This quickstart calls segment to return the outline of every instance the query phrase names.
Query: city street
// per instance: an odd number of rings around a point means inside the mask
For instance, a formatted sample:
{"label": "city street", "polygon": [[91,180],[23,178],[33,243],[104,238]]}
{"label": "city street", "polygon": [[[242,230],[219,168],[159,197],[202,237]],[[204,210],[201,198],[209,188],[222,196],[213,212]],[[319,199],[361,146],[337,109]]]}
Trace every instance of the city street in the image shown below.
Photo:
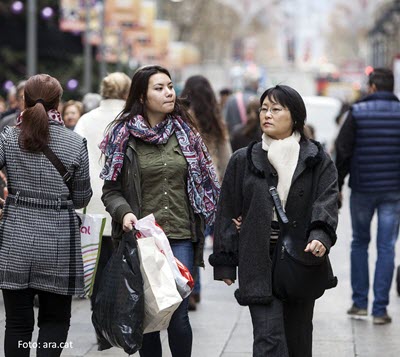
{"label": "city street", "polygon": [[[327,291],[323,297],[317,301],[314,320],[314,357],[375,357],[379,356],[394,357],[400,356],[400,299],[393,284],[391,294],[391,300],[388,312],[393,318],[393,323],[382,326],[373,326],[371,317],[360,320],[351,319],[346,314],[346,310],[351,306],[349,274],[349,249],[351,238],[350,220],[348,206],[348,194],[346,191],[344,207],[340,214],[340,224],[338,230],[338,241],[331,253],[332,264],[340,283],[336,289]],[[239,306],[233,296],[234,286],[228,287],[220,282],[212,281],[212,269],[208,266],[202,273],[202,300],[196,311],[190,313],[191,322],[194,336],[193,357],[250,357],[252,353],[252,330],[248,309]],[[102,352],[97,351],[96,341],[91,322],[90,305],[88,301],[75,299],[73,303],[72,318],[70,332],[67,341],[71,348],[65,349],[62,355],[78,357],[84,356],[89,357],[99,356],[110,357],[126,356],[123,351],[115,348]],[[4,339],[4,307],[0,301],[0,340]],[[164,357],[170,356],[166,334],[162,333],[163,339]],[[371,243],[370,265],[372,269],[375,259],[375,239]],[[399,253],[396,265],[400,264]],[[210,250],[206,250],[206,255],[210,255]],[[377,229],[374,223],[373,232]],[[4,356],[2,348],[0,356]],[[35,355],[33,350],[31,356]]]}

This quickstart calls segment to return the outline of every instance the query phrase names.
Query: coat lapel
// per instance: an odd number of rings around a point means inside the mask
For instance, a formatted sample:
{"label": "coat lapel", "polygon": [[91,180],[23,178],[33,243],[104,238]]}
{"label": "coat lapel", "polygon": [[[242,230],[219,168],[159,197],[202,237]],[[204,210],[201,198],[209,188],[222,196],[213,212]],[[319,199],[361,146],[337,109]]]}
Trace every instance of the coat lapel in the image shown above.
{"label": "coat lapel", "polygon": [[308,141],[301,140],[300,143],[299,159],[292,179],[292,185],[307,167],[312,167],[321,160],[318,160],[319,148],[314,142],[307,140]]}

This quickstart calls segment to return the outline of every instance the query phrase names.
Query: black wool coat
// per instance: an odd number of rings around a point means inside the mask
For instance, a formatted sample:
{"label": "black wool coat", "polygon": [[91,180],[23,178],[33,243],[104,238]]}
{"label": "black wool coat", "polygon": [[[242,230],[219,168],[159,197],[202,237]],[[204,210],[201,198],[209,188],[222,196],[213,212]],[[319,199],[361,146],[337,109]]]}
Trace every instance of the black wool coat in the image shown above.
{"label": "black wool coat", "polygon": [[[272,298],[271,268],[272,264],[269,251],[273,202],[268,190],[267,175],[270,182],[276,186],[278,179],[276,171],[268,161],[267,152],[263,150],[261,143],[254,143],[248,147],[238,150],[232,156],[225,174],[218,206],[214,235],[214,250],[208,261],[214,266],[214,279],[218,280],[227,279],[236,280],[238,270],[239,289],[234,294],[240,305],[259,304],[268,304]],[[336,230],[338,218],[338,208],[337,203],[338,193],[336,168],[319,143],[301,138],[299,158],[293,177],[287,200],[285,211],[290,221],[287,228],[295,238],[304,241],[304,249],[311,240],[320,240],[328,250],[336,243]],[[238,233],[231,219],[242,215],[242,223],[240,233]]]}

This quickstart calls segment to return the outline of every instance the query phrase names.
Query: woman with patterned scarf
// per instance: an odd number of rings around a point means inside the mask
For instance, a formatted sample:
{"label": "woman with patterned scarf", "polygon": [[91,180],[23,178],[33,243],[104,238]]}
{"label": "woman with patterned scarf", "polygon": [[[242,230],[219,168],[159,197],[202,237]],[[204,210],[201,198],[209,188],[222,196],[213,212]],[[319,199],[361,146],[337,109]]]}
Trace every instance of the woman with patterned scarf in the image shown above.
{"label": "woman with patterned scarf", "polygon": [[[111,125],[109,130],[100,147],[107,160],[100,176],[105,180],[102,199],[113,220],[112,227],[112,237],[119,240],[123,232],[132,230],[137,220],[153,212],[157,222],[163,229],[169,239],[174,254],[192,273],[194,265],[203,266],[204,223],[213,224],[220,189],[217,177],[208,152],[190,116],[177,100],[170,74],[166,69],[159,66],[146,66],[137,70],[133,76],[128,98],[124,109]],[[169,346],[173,357],[191,357],[192,333],[188,315],[188,298],[186,298],[172,316],[168,331]],[[144,334],[143,344],[140,353],[140,357],[162,357],[160,332]]]}
{"label": "woman with patterned scarf", "polygon": [[[86,207],[93,193],[90,185],[88,153],[85,139],[66,128],[60,114],[57,110],[63,89],[57,79],[45,74],[40,74],[29,78],[24,88],[24,109],[18,118],[16,127],[5,127],[0,136],[0,169],[6,167],[9,193],[4,206],[4,215],[0,224],[0,285],[3,295],[6,316],[4,349],[6,357],[29,357],[33,329],[35,320],[33,304],[35,294],[39,299],[38,327],[37,356],[60,356],[64,347],[68,346],[67,337],[70,324],[72,296],[83,294],[84,283],[79,224],[75,209]],[[49,150],[55,154],[68,171],[70,178],[68,185],[47,156]]]}

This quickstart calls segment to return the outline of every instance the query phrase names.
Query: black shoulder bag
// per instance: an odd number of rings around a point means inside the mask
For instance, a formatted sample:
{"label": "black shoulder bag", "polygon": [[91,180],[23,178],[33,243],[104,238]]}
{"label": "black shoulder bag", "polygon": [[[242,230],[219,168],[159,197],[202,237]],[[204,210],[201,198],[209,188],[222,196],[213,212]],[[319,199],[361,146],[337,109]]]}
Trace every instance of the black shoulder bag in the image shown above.
{"label": "black shoulder bag", "polygon": [[333,276],[333,273],[327,253],[322,257],[317,257],[309,252],[304,252],[307,241],[306,236],[302,239],[298,237],[293,237],[288,227],[289,220],[284,211],[279,196],[275,187],[268,182],[269,187],[269,191],[273,199],[277,214],[282,224],[280,225],[281,229],[273,257],[272,274],[272,286],[274,295],[281,300],[286,301],[296,301],[313,300],[317,299],[323,295],[326,289],[332,288],[337,285],[337,278]]}

